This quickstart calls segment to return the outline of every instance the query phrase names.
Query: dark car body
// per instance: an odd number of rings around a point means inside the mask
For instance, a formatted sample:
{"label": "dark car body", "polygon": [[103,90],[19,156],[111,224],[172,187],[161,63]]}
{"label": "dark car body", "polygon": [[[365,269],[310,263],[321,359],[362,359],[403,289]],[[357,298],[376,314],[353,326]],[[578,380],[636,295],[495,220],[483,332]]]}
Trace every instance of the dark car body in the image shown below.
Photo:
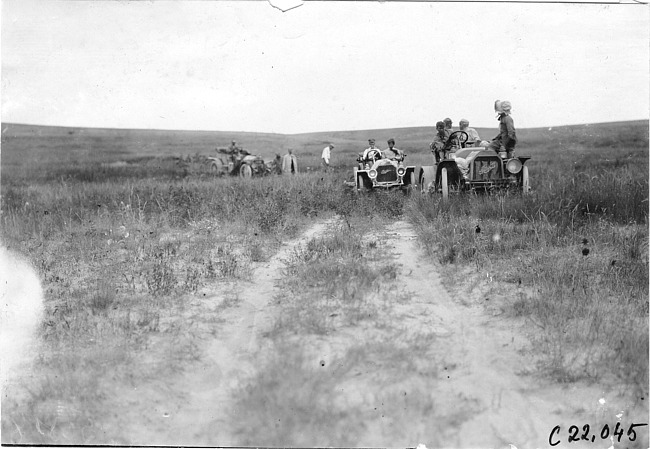
{"label": "dark car body", "polygon": [[450,193],[468,191],[491,191],[497,189],[515,189],[526,193],[530,190],[528,168],[525,164],[531,157],[524,156],[511,158],[505,158],[503,153],[499,154],[492,150],[482,147],[467,147],[458,149],[448,154],[447,158],[432,166],[422,166],[418,174],[418,182],[423,192],[441,193],[446,200]]}
{"label": "dark car body", "polygon": [[278,162],[272,161],[265,162],[262,157],[255,155],[251,155],[247,150],[234,151],[227,148],[217,148],[218,156],[208,158],[208,163],[212,172],[219,176],[226,175],[246,177],[261,176],[273,172]]}

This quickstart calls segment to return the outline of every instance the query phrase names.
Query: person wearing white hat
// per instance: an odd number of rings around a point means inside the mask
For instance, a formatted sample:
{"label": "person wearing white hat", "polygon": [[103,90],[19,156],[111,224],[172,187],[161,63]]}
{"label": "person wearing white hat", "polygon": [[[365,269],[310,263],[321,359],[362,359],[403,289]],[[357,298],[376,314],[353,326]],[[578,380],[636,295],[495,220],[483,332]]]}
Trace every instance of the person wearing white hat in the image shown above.
{"label": "person wearing white hat", "polygon": [[517,141],[516,132],[513,119],[510,114],[511,112],[511,103],[508,101],[502,101],[496,100],[494,107],[500,124],[499,127],[499,135],[494,138],[488,147],[498,153],[500,152],[502,147],[505,148],[508,158],[514,157],[514,152]]}

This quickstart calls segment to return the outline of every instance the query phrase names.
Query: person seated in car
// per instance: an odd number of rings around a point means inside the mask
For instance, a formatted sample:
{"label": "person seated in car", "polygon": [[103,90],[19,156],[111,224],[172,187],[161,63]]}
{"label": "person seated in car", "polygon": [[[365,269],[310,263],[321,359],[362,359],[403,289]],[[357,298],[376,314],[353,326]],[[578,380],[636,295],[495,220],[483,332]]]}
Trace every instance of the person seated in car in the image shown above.
{"label": "person seated in car", "polygon": [[448,117],[443,120],[443,121],[445,125],[445,128],[450,135],[453,131],[454,131],[452,126],[453,124],[453,122],[451,118]]}
{"label": "person seated in car", "polygon": [[436,123],[436,133],[433,141],[430,145],[430,148],[434,154],[436,162],[437,164],[441,160],[447,158],[447,154],[449,151],[450,146],[449,139],[449,133],[445,127],[445,123],[441,121]]}
{"label": "person seated in car", "polygon": [[394,139],[390,138],[387,142],[388,144],[388,148],[382,151],[382,157],[393,160],[399,160],[403,159],[403,155],[400,149],[394,148],[395,143]]}
{"label": "person seated in car", "polygon": [[375,146],[375,139],[370,139],[368,140],[369,144],[369,148],[365,149],[362,156],[363,160],[368,160],[369,158],[369,153],[373,152],[374,150],[377,154],[381,154],[381,150]]}
{"label": "person seated in car", "polygon": [[246,156],[250,154],[248,151],[237,145],[237,141],[233,140],[228,148],[228,153],[233,160],[237,162],[239,162]]}
{"label": "person seated in car", "polygon": [[469,128],[469,121],[465,119],[461,119],[459,123],[460,131],[465,131],[468,135],[467,144],[473,144],[478,147],[481,141],[481,140],[477,131],[473,128]]}
{"label": "person seated in car", "polygon": [[236,141],[234,140],[233,139],[228,149],[229,154],[234,154],[238,153],[241,149],[242,148],[238,146]]}

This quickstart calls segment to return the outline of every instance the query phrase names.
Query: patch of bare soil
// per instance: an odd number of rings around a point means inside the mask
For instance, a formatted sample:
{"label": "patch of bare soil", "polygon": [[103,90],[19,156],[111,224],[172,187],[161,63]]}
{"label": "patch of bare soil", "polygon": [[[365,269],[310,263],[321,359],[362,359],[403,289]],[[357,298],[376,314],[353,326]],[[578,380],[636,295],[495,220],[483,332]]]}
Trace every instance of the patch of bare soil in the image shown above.
{"label": "patch of bare soil", "polygon": [[[443,287],[435,266],[425,261],[418,250],[414,231],[407,222],[396,222],[388,234],[388,243],[401,268],[401,279],[412,293],[410,301],[395,305],[395,316],[410,327],[427,327],[434,330],[437,337],[429,356],[438,361],[438,379],[432,392],[436,415],[458,417],[444,433],[442,446],[449,447],[525,447],[549,447],[549,438],[555,426],[561,426],[550,441],[562,443],[557,447],[581,447],[580,442],[568,443],[570,425],[580,426],[579,436],[583,435],[583,425],[590,425],[589,442],[582,442],[587,447],[610,447],[610,440],[601,440],[599,435],[603,425],[608,424],[612,430],[619,420],[626,429],[635,417],[637,422],[647,422],[643,413],[630,408],[614,389],[580,383],[560,385],[534,375],[534,359],[528,338],[533,330],[521,320],[504,316],[502,308],[488,297],[485,285],[478,284],[470,285],[470,278],[462,270],[454,280],[453,296]],[[598,444],[594,446],[590,437],[595,435]]]}
{"label": "patch of bare soil", "polygon": [[106,423],[102,426],[108,441],[120,444],[197,446],[214,445],[225,446],[238,444],[231,432],[232,400],[231,396],[255,372],[256,356],[263,351],[261,334],[273,324],[272,304],[275,282],[282,276],[283,262],[297,246],[322,233],[329,223],[322,222],[313,226],[301,238],[287,242],[271,260],[255,269],[250,282],[236,282],[211,296],[193,299],[187,306],[187,316],[194,324],[191,338],[197,346],[195,359],[185,362],[182,372],[161,373],[153,382],[118,391],[108,401],[112,406]]}

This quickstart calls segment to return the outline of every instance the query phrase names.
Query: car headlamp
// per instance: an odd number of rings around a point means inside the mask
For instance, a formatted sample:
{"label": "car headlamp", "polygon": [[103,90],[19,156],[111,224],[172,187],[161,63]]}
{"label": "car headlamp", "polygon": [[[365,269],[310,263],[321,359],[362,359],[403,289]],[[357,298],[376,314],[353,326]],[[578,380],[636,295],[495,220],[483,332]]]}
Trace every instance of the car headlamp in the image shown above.
{"label": "car headlamp", "polygon": [[519,173],[522,169],[523,164],[522,164],[520,160],[516,159],[510,159],[506,164],[506,168],[509,173],[514,174],[515,174]]}
{"label": "car headlamp", "polygon": [[377,176],[377,171],[375,169],[371,169],[368,173],[369,177],[372,178],[376,178]]}
{"label": "car headlamp", "polygon": [[404,167],[399,167],[397,170],[397,174],[401,176],[403,176],[404,175],[406,170],[405,169]]}

